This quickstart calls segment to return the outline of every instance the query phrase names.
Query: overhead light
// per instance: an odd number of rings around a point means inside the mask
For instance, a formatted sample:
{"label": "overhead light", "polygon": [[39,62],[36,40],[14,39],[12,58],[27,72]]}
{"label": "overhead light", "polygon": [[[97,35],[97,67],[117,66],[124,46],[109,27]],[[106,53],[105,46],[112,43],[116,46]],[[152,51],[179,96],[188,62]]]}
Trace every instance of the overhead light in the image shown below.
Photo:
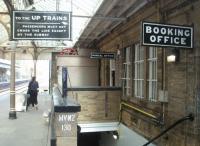
{"label": "overhead light", "polygon": [[175,62],[176,58],[176,56],[174,55],[170,55],[168,56],[167,57],[167,62]]}
{"label": "overhead light", "polygon": [[179,49],[177,49],[173,48],[170,53],[167,57],[167,62],[178,62],[179,61],[180,53]]}
{"label": "overhead light", "polygon": [[119,139],[119,135],[117,131],[113,131],[113,137],[116,141],[117,140]]}

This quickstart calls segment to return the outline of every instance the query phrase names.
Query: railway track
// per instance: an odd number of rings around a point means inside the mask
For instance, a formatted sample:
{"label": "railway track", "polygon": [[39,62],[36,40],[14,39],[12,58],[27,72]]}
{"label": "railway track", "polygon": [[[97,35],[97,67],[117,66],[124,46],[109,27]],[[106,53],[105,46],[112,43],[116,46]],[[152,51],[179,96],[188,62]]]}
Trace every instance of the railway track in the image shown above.
{"label": "railway track", "polygon": [[[15,90],[16,92],[16,94],[26,92],[28,87],[27,88],[28,84],[29,83],[23,83],[21,84],[16,86]],[[3,95],[11,93],[10,92],[10,88],[8,88],[0,90],[0,95]]]}

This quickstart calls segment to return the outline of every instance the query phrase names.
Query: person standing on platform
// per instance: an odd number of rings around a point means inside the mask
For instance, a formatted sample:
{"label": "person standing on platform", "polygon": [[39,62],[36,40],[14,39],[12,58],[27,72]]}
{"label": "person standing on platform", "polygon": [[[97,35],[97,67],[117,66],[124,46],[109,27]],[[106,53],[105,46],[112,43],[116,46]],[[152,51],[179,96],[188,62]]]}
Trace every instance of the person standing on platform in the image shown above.
{"label": "person standing on platform", "polygon": [[37,98],[38,94],[38,90],[39,86],[38,82],[36,81],[36,77],[32,77],[32,79],[29,83],[28,88],[28,94],[30,94],[30,97],[27,102],[27,109],[31,103],[33,108],[35,106],[36,110],[38,110],[38,105],[37,107],[38,103]]}

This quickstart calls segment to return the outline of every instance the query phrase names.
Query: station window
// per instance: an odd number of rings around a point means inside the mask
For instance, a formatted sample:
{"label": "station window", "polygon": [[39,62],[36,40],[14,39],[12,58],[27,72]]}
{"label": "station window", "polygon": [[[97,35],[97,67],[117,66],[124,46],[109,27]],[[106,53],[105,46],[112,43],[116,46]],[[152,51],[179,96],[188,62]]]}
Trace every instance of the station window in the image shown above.
{"label": "station window", "polygon": [[134,96],[138,98],[144,98],[144,47],[143,47],[138,44],[136,45],[135,46],[135,54],[134,69],[135,67],[134,74]]}
{"label": "station window", "polygon": [[116,81],[115,80],[115,72],[116,68],[115,70],[116,62],[113,58],[113,60],[110,60],[110,86],[115,86],[116,82],[115,84]]}
{"label": "station window", "polygon": [[139,44],[137,44],[132,47],[128,47],[123,49],[122,54],[122,82],[123,96],[127,97],[131,97],[132,96],[136,98],[142,99],[144,98],[149,100],[150,101],[156,101],[157,99],[157,48],[153,47],[144,47]]}
{"label": "station window", "polygon": [[135,47],[135,52],[134,71],[134,97],[138,98],[142,98],[146,97],[149,101],[156,101],[157,97],[157,48],[153,47],[144,47],[139,44],[136,44]]}
{"label": "station window", "polygon": [[124,49],[123,52],[122,70],[122,82],[123,96],[131,96],[131,56],[132,58],[131,51],[131,47],[128,47]]}
{"label": "station window", "polygon": [[148,69],[149,67],[148,71],[149,69],[148,76],[148,99],[152,101],[156,101],[157,97],[157,49],[154,47],[150,47],[149,50],[148,67],[149,65]]}

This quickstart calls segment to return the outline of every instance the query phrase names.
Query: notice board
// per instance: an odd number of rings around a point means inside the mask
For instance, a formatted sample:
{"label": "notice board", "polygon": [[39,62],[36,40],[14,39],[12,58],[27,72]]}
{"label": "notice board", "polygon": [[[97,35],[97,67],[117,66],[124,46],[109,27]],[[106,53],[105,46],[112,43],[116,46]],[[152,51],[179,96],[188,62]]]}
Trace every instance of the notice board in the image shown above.
{"label": "notice board", "polygon": [[51,11],[47,12],[39,11],[13,11],[12,22],[12,39],[15,40],[71,40],[71,13],[69,12],[55,12]]}

